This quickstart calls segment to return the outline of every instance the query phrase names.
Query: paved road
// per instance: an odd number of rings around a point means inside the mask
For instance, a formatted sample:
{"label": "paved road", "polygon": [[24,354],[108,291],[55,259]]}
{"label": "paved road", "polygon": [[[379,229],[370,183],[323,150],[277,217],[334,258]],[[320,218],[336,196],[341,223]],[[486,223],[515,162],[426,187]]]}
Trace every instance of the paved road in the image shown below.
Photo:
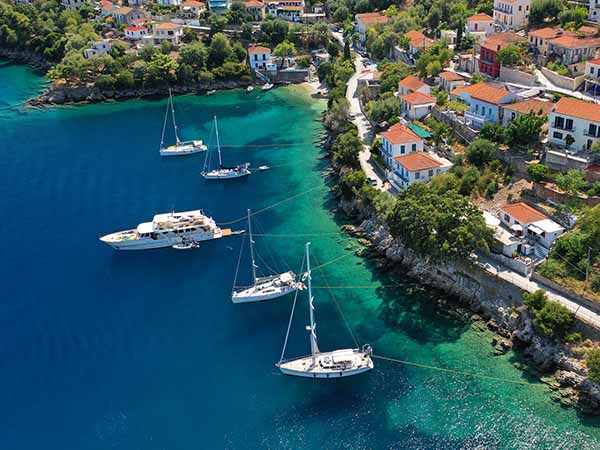
{"label": "paved road", "polygon": [[536,69],[535,74],[539,83],[548,91],[555,92],[571,96],[584,100],[588,101],[592,101],[596,103],[600,103],[598,99],[578,91],[574,91],[567,89],[561,88],[553,84],[540,70]]}
{"label": "paved road", "polygon": [[[373,140],[373,136],[371,126],[368,120],[361,110],[357,88],[358,78],[361,72],[365,69],[364,58],[357,54],[355,54],[354,64],[355,72],[348,82],[346,93],[346,97],[350,104],[350,112],[352,116],[352,121],[357,127],[360,139],[364,142],[363,149],[359,154],[360,163],[362,170],[366,173],[367,177],[377,181],[375,188],[384,191],[389,191],[391,187],[384,177],[380,175],[371,158],[370,147]],[[339,42],[342,47],[344,43],[343,35],[338,32],[332,32],[333,37]]]}
{"label": "paved road", "polygon": [[484,269],[493,274],[511,283],[528,292],[533,292],[540,289],[546,291],[548,298],[561,304],[576,314],[579,319],[599,329],[600,329],[600,310],[594,310],[586,305],[579,303],[574,299],[568,298],[551,288],[529,279],[500,264],[500,263],[484,256],[480,256],[480,261]]}

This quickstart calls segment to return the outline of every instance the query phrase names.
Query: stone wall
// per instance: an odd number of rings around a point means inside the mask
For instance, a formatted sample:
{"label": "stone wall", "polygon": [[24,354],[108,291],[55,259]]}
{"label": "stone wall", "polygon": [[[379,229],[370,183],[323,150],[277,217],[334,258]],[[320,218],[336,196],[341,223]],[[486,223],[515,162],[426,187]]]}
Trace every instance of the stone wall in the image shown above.
{"label": "stone wall", "polygon": [[[568,201],[573,199],[574,197],[566,193],[557,190],[552,188],[552,186],[545,183],[534,182],[533,186],[536,196],[544,200],[549,200],[555,203],[564,203]],[[578,196],[577,198],[587,206],[592,207],[600,203],[600,197],[596,196],[592,197],[588,197]]]}
{"label": "stone wall", "polygon": [[544,67],[542,67],[541,70],[542,74],[555,85],[562,88],[571,90],[575,91],[582,85],[585,79],[585,75],[576,76],[572,78],[560,75],[559,74]]}
{"label": "stone wall", "polygon": [[505,82],[512,83],[529,86],[534,86],[537,80],[534,74],[529,73],[521,71],[517,69],[501,66],[500,70],[499,79]]}
{"label": "stone wall", "polygon": [[461,121],[462,117],[456,115],[448,112],[442,111],[439,108],[435,107],[432,110],[432,116],[437,120],[443,122],[449,126],[454,132],[457,137],[461,138],[464,142],[468,144],[474,141],[477,137],[478,133],[470,128]]}
{"label": "stone wall", "polygon": [[585,170],[589,164],[589,161],[585,158],[575,156],[562,151],[552,150],[548,150],[545,155],[544,163],[553,169],[563,172],[566,172],[571,169]]}

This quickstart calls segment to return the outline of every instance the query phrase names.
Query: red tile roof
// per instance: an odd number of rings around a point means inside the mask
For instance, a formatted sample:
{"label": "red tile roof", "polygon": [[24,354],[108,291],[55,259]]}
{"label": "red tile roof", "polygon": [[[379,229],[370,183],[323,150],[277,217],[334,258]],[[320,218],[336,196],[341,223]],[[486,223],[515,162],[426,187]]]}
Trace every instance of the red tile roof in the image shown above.
{"label": "red tile roof", "polygon": [[402,79],[399,83],[399,85],[404,87],[413,91],[416,91],[424,86],[426,86],[426,84],[418,78],[412,75],[410,75]]}
{"label": "red tile roof", "polygon": [[405,36],[410,39],[410,46],[417,48],[424,48],[429,47],[433,45],[434,41],[428,38],[422,33],[416,30],[412,30],[405,33]]}
{"label": "red tile roof", "polygon": [[490,16],[484,13],[480,13],[471,16],[466,19],[469,21],[493,21],[493,18]]}
{"label": "red tile roof", "polygon": [[501,101],[501,100],[509,94],[508,90],[504,88],[500,88],[487,83],[482,82],[477,84],[465,87],[461,89],[469,93],[471,97],[488,103],[498,105]]}
{"label": "red tile roof", "polygon": [[430,95],[419,92],[414,92],[400,96],[400,98],[413,105],[421,105],[425,104],[436,103],[436,98]]}
{"label": "red tile roof", "polygon": [[441,167],[442,163],[434,158],[428,154],[424,152],[412,152],[406,155],[394,158],[397,162],[409,171],[417,171],[431,169]]}
{"label": "red tile roof", "polygon": [[446,80],[451,81],[464,81],[464,77],[460,75],[455,72],[449,71],[444,71],[440,73],[440,77]]}
{"label": "red tile roof", "polygon": [[392,144],[396,144],[421,141],[421,139],[411,130],[407,127],[400,124],[396,124],[388,129],[387,131],[381,133],[382,138],[383,137]]}
{"label": "red tile roof", "polygon": [[506,205],[500,209],[505,212],[512,217],[518,221],[524,224],[528,224],[539,221],[544,220],[549,218],[547,216],[539,212],[530,206],[523,202],[519,202],[514,204]]}
{"label": "red tile roof", "polygon": [[600,47],[600,38],[589,39],[574,37],[576,36],[562,36],[551,40],[551,44],[567,48],[579,48]]}
{"label": "red tile roof", "polygon": [[108,1],[104,1],[106,2],[102,2],[102,10],[106,11],[111,9],[115,7],[116,6],[112,3]]}
{"label": "red tile roof", "polygon": [[556,113],[574,117],[596,122],[600,122],[600,105],[573,98],[562,97],[556,104],[553,110]]}
{"label": "red tile roof", "polygon": [[390,20],[388,17],[378,12],[373,12],[371,13],[364,13],[356,15],[357,20],[360,20],[363,24],[367,25],[371,25],[379,23],[386,23]]}
{"label": "red tile roof", "polygon": [[497,51],[510,45],[516,43],[521,42],[526,40],[524,37],[512,32],[504,32],[495,34],[489,36],[481,46],[482,47],[493,51]]}
{"label": "red tile roof", "polygon": [[170,22],[159,23],[155,28],[155,29],[164,30],[173,30],[182,28],[183,26],[179,24],[177,24]]}
{"label": "red tile roof", "polygon": [[596,59],[589,60],[586,62],[592,64],[596,65],[600,64],[600,58]]}
{"label": "red tile roof", "polygon": [[586,170],[587,172],[592,173],[596,175],[600,175],[600,165],[590,165]]}
{"label": "red tile roof", "polygon": [[180,4],[180,6],[185,7],[205,7],[205,4],[202,2],[194,0],[186,0]]}
{"label": "red tile roof", "polygon": [[271,52],[270,48],[269,48],[262,46],[250,46],[252,47],[248,47],[248,52],[249,54],[260,53],[269,53]]}
{"label": "red tile roof", "polygon": [[258,0],[246,0],[244,3],[245,8],[260,8],[264,7],[264,3]]}
{"label": "red tile roof", "polygon": [[534,30],[530,31],[527,35],[537,37],[543,39],[551,39],[556,37],[563,31],[559,28],[555,27],[547,27]]}
{"label": "red tile roof", "polygon": [[142,26],[130,26],[126,27],[126,30],[133,31],[140,31],[147,30],[147,28]]}
{"label": "red tile roof", "polygon": [[529,99],[521,101],[504,105],[503,104],[503,108],[509,110],[526,114],[533,110],[536,114],[541,111],[543,115],[548,115],[552,110],[555,104],[549,101],[544,101],[537,99]]}

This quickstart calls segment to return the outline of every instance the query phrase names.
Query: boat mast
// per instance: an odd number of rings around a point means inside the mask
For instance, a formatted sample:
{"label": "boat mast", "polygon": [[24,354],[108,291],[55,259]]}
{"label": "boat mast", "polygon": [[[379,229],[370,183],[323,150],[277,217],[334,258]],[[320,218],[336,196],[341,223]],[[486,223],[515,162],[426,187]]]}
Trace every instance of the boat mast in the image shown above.
{"label": "boat mast", "polygon": [[169,109],[170,98],[169,98],[165,112],[164,120],[163,125],[161,137],[160,149],[163,149],[164,147],[164,142],[165,132],[167,124]]}
{"label": "boat mast", "polygon": [[248,221],[249,241],[251,258],[252,270],[253,281],[253,285],[256,286],[256,268],[254,252],[254,242],[252,238],[251,217],[250,209],[247,210],[248,217]]}
{"label": "boat mast", "polygon": [[310,242],[306,242],[307,279],[309,299],[310,322],[310,326],[305,327],[310,333],[311,352],[312,358],[312,363],[315,364],[315,357],[319,352],[317,341],[316,330],[316,325],[314,315],[314,298],[312,294],[311,274],[310,257],[309,250],[310,246]]}
{"label": "boat mast", "polygon": [[219,135],[218,131],[217,120],[216,116],[214,116],[214,121],[216,137],[218,154],[219,164],[220,169],[222,166],[221,152],[220,148]]}
{"label": "boat mast", "polygon": [[172,97],[171,88],[169,88],[169,100],[171,105],[172,119],[173,119],[174,131],[176,139],[176,143],[179,144],[180,142],[177,131],[177,127],[175,117],[174,106]]}

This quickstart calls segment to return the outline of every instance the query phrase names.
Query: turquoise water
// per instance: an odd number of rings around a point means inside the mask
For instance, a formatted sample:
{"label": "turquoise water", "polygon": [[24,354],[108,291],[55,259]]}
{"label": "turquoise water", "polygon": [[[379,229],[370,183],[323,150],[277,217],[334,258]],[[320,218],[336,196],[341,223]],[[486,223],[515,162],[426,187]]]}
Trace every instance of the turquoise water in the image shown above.
{"label": "turquoise water", "polygon": [[[225,162],[249,161],[278,167],[229,184],[205,183],[199,175],[204,156],[162,159],[157,154],[165,101],[139,101],[39,110],[24,109],[19,105],[44,83],[26,67],[0,66],[0,155],[2,214],[4,296],[0,301],[0,440],[2,449],[217,449],[600,448],[598,421],[582,417],[550,400],[551,391],[513,366],[520,359],[514,354],[492,356],[491,335],[437,312],[431,302],[436,295],[407,280],[388,280],[351,252],[357,243],[341,234],[311,238],[314,256],[322,263],[347,255],[315,274],[315,285],[400,285],[392,289],[335,290],[336,298],[361,342],[371,343],[379,355],[532,383],[526,386],[461,377],[377,360],[375,370],[359,377],[325,383],[282,376],[273,365],[279,358],[291,305],[291,297],[261,304],[233,306],[228,300],[241,238],[210,242],[193,251],[114,252],[96,239],[101,234],[133,226],[159,212],[202,208],[219,222],[230,221],[293,195],[311,192],[258,215],[257,223],[267,234],[331,233],[338,230],[323,171],[327,166],[312,143],[322,130],[318,119],[324,105],[291,88],[248,94],[242,91],[216,94],[210,97],[184,96],[175,99],[182,138],[208,135],[213,114],[219,115],[222,144],[266,145],[252,148],[224,147]],[[316,294],[318,332],[322,349],[353,345],[327,290],[317,289]],[[297,270],[305,239],[292,237],[257,237],[258,251],[267,258],[267,247]],[[293,356],[308,352],[306,298],[300,299],[287,354]],[[241,270],[244,281],[250,278],[247,262]]]}

